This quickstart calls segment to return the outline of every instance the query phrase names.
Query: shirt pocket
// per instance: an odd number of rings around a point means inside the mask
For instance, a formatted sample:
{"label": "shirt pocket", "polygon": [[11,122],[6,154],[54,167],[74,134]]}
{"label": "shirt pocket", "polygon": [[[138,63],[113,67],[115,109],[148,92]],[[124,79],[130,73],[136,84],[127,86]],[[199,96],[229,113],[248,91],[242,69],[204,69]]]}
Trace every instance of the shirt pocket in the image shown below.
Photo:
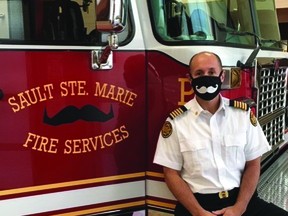
{"label": "shirt pocket", "polygon": [[224,138],[224,142],[222,156],[223,154],[223,159],[228,169],[233,170],[243,170],[246,162],[244,150],[246,143],[246,134],[247,133],[243,132],[238,133],[225,135]]}
{"label": "shirt pocket", "polygon": [[183,156],[183,166],[185,170],[192,174],[197,174],[206,170],[209,168],[209,161],[212,159],[211,155],[211,151],[209,147],[209,141],[205,140],[201,141],[193,141],[185,140],[181,142],[180,143],[180,150]]}

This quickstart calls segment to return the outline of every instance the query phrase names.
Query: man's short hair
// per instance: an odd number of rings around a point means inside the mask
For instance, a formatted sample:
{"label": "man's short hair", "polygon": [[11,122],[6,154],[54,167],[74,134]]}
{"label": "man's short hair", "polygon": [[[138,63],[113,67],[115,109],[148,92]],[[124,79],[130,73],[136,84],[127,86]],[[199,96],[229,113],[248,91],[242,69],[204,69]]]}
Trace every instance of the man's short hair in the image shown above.
{"label": "man's short hair", "polygon": [[205,53],[213,55],[216,57],[220,66],[221,69],[222,67],[222,62],[219,56],[216,54],[212,52],[206,51],[204,51],[200,52],[192,56],[189,62],[189,68],[192,62],[195,57],[201,54],[205,54]]}

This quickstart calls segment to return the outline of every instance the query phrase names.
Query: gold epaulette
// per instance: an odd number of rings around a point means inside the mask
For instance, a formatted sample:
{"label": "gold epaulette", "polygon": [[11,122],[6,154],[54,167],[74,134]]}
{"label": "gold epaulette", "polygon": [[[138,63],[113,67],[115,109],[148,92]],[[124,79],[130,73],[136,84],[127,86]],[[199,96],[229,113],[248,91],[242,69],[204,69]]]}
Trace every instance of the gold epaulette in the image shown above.
{"label": "gold epaulette", "polygon": [[249,110],[249,107],[247,103],[235,100],[230,100],[229,105],[230,106],[232,107],[241,109],[247,111]]}
{"label": "gold epaulette", "polygon": [[181,115],[182,114],[187,111],[187,108],[184,106],[182,106],[178,108],[173,111],[169,114],[170,119],[172,119],[172,120],[176,117]]}

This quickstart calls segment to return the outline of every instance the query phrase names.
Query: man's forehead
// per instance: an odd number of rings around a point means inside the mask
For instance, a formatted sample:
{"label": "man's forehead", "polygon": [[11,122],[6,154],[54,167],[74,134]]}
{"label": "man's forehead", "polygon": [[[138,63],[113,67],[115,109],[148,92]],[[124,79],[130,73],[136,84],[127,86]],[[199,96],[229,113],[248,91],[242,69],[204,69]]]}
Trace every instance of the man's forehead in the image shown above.
{"label": "man's forehead", "polygon": [[207,59],[212,60],[212,59],[216,61],[218,61],[216,56],[214,54],[208,53],[199,53],[201,54],[196,54],[198,55],[194,56],[192,63],[195,61],[203,60]]}
{"label": "man's forehead", "polygon": [[208,53],[200,53],[202,54],[197,54],[192,60],[190,65],[191,69],[197,70],[199,68],[205,68],[205,70],[209,69],[214,69],[214,70],[220,67],[221,67],[217,58],[215,55]]}

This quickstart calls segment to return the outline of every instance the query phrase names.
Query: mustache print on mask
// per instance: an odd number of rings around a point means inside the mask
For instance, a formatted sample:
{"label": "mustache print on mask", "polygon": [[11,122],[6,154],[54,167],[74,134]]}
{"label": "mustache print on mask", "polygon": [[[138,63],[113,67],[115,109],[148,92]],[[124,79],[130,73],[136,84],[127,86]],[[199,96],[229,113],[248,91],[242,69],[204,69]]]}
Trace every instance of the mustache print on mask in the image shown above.
{"label": "mustache print on mask", "polygon": [[202,87],[196,86],[196,90],[201,94],[209,93],[213,93],[217,91],[218,87],[218,84],[216,84],[216,87],[210,86],[209,87],[203,86]]}
{"label": "mustache print on mask", "polygon": [[63,124],[73,123],[74,122],[78,120],[82,120],[90,122],[96,122],[94,121],[101,122],[105,122],[113,118],[114,116],[112,105],[111,105],[109,113],[107,114],[98,109],[98,108],[91,105],[86,105],[79,109],[74,106],[69,106],[63,109],[54,116],[53,117],[49,117],[45,108],[44,113],[43,122],[49,125],[56,126]]}

